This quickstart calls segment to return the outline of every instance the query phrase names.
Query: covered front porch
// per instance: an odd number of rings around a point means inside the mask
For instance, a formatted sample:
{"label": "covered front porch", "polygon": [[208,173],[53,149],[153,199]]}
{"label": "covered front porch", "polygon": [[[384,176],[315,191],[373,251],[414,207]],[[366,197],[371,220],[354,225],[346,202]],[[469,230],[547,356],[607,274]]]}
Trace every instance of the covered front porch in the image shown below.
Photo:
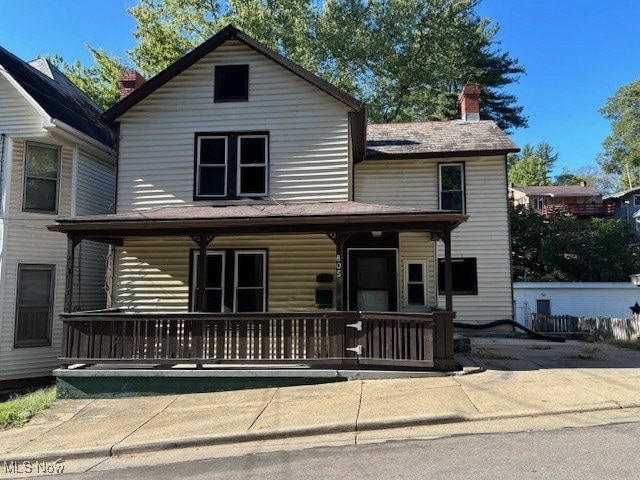
{"label": "covered front porch", "polygon": [[[345,202],[335,203],[215,207],[209,206],[164,208],[150,211],[64,219],[49,228],[68,234],[68,248],[65,303],[63,345],[60,361],[62,368],[168,368],[193,368],[201,370],[223,366],[238,368],[345,368],[435,370],[451,370],[457,366],[453,355],[453,324],[451,258],[451,231],[468,218],[460,213]],[[190,238],[194,245],[190,273],[194,286],[189,295],[190,308],[179,311],[139,311],[113,303],[108,310],[95,312],[73,312],[75,250],[82,240],[102,241],[121,249],[129,239],[158,238]],[[262,311],[242,311],[238,294],[227,302],[210,300],[227,295],[207,288],[213,263],[207,261],[210,245],[215,238],[244,236],[258,239],[271,235],[303,237],[310,234],[322,235],[334,245],[335,268],[331,275],[319,274],[318,281],[326,282],[315,293],[317,308],[304,311],[270,311],[267,299],[272,288],[266,279],[263,291],[254,286],[251,298],[264,298]],[[445,247],[444,270],[444,305],[417,312],[402,312],[392,303],[384,303],[389,311],[361,311],[358,301],[349,301],[348,269],[345,255],[349,239],[358,235],[379,236],[380,232],[424,232],[426,242],[442,241]],[[379,296],[372,290],[363,292],[376,300]],[[113,260],[108,271],[114,273]]]}

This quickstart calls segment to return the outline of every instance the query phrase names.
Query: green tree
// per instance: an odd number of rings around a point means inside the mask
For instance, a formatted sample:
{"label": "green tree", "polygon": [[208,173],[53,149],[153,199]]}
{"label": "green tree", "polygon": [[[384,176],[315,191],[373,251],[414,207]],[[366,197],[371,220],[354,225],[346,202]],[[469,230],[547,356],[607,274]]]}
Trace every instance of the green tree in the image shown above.
{"label": "green tree", "polygon": [[617,220],[606,220],[595,218],[590,221],[580,220],[573,216],[557,211],[546,218],[522,206],[511,207],[511,224],[513,275],[514,281],[563,281],[568,282],[587,281],[628,281],[630,275],[637,272],[640,265],[636,253],[629,245],[629,231],[625,222]]}
{"label": "green tree", "polygon": [[524,146],[521,152],[517,154],[511,154],[508,158],[508,175],[509,183],[520,186],[536,186],[551,185],[550,173],[554,165],[558,158],[558,154],[553,152],[553,148],[547,142],[540,142],[535,148],[528,144]]}
{"label": "green tree", "polygon": [[598,162],[606,173],[614,173],[620,175],[622,180],[622,189],[632,188],[640,183],[640,78],[630,84],[619,88],[614,95],[608,98],[605,106],[598,111],[611,123],[611,134],[604,139],[603,146],[604,151],[598,155]]}
{"label": "green tree", "polygon": [[105,109],[116,103],[120,97],[120,92],[118,82],[119,75],[126,67],[125,63],[113,53],[108,53],[101,49],[96,49],[87,47],[93,57],[94,65],[89,68],[76,61],[71,64],[66,63],[62,58],[56,55],[48,59],[58,68],[99,106],[103,109]]}
{"label": "green tree", "polygon": [[606,173],[601,169],[593,165],[587,165],[570,172],[565,166],[561,173],[555,179],[553,184],[558,186],[567,185],[577,185],[584,181],[589,186],[596,188],[602,191],[606,194],[614,193],[620,189],[620,176],[612,173]]}
{"label": "green tree", "polygon": [[[482,90],[481,117],[493,119],[505,130],[526,126],[526,120],[516,98],[502,89],[516,81],[524,71],[517,60],[500,50],[494,38],[499,28],[488,19],[479,17],[475,12],[478,0],[297,0],[142,0],[128,11],[138,21],[134,33],[136,44],[119,63],[132,65],[148,78],[156,74],[226,25],[231,23],[273,49],[368,103],[371,120],[377,121],[407,121],[458,118],[457,95],[465,83],[476,83]],[[99,73],[112,86],[117,84],[117,78],[100,64],[90,68],[80,66],[67,71],[74,82],[85,84]],[[91,90],[93,98],[109,97]],[[102,82],[96,88],[104,87]]]}

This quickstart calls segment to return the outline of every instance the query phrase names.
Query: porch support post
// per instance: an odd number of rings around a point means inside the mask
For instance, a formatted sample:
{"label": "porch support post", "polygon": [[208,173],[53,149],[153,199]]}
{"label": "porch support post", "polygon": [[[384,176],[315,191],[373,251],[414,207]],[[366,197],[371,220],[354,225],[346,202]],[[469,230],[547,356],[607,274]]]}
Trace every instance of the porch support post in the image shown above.
{"label": "porch support post", "polygon": [[329,238],[333,241],[336,247],[336,271],[335,294],[335,299],[336,311],[344,311],[345,309],[343,294],[344,276],[344,270],[345,272],[344,264],[345,260],[344,255],[344,245],[345,243],[351,235],[351,233],[339,232],[333,234],[329,234]]}
{"label": "porch support post", "polygon": [[73,299],[74,277],[75,249],[80,242],[82,238],[69,235],[67,243],[67,253],[66,268],[64,308],[64,313],[71,313],[73,309]]}
{"label": "porch support post", "polygon": [[198,294],[194,311],[203,311],[205,306],[206,291],[204,287],[206,282],[206,268],[207,264],[206,259],[206,252],[208,246],[214,238],[214,235],[199,234],[197,235],[190,235],[193,241],[197,243],[199,247],[198,272],[197,282]]}
{"label": "porch support post", "polygon": [[451,241],[451,229],[442,232],[442,239],[444,243],[445,251],[445,270],[444,274],[445,278],[445,306],[447,311],[453,311],[452,298],[452,276]]}

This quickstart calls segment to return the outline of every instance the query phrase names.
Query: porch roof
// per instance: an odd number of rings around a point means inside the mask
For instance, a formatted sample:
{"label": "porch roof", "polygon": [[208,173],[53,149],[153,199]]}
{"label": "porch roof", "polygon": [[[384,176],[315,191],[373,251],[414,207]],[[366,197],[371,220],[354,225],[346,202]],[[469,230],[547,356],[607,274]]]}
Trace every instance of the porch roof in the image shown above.
{"label": "porch roof", "polygon": [[82,216],[58,219],[57,224],[48,226],[49,230],[61,232],[80,237],[91,237],[96,239],[121,238],[136,236],[205,234],[226,235],[272,233],[315,233],[348,232],[375,230],[398,231],[424,231],[439,232],[450,231],[469,218],[458,212],[362,203],[348,201],[343,202],[214,206],[189,206],[167,207],[126,213]]}

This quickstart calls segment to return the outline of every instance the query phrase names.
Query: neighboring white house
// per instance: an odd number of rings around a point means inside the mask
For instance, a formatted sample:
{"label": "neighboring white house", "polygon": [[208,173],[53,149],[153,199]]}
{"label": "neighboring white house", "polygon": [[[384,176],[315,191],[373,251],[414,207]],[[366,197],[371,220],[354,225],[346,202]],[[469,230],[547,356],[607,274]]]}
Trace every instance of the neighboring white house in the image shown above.
{"label": "neighboring white house", "polygon": [[531,314],[564,315],[583,317],[629,318],[633,317],[630,307],[640,300],[640,289],[629,282],[564,282],[560,283],[552,282],[514,282],[514,299],[516,315],[516,321],[526,326],[531,326]]}
{"label": "neighboring white house", "polygon": [[[0,166],[1,170],[0,233],[0,386],[27,383],[41,377],[50,377],[60,355],[62,326],[57,316],[64,310],[67,239],[47,230],[46,226],[61,217],[102,213],[113,211],[115,191],[116,138],[112,130],[100,121],[101,110],[45,59],[28,64],[0,47]],[[78,285],[72,303],[74,309],[89,309],[105,307],[105,246],[87,241],[76,252],[76,281]]]}
{"label": "neighboring white house", "polygon": [[442,239],[451,234],[453,308],[461,321],[478,322],[513,317],[506,170],[506,154],[519,150],[492,121],[479,121],[477,88],[465,89],[462,98],[464,120],[384,125],[366,125],[366,106],[229,26],[106,111],[105,119],[118,123],[120,139],[116,214],[61,220],[57,229],[71,235],[112,239],[115,246],[113,305],[123,310],[139,312],[233,311],[286,312],[337,310],[418,311],[446,308],[443,261],[445,256]]}

